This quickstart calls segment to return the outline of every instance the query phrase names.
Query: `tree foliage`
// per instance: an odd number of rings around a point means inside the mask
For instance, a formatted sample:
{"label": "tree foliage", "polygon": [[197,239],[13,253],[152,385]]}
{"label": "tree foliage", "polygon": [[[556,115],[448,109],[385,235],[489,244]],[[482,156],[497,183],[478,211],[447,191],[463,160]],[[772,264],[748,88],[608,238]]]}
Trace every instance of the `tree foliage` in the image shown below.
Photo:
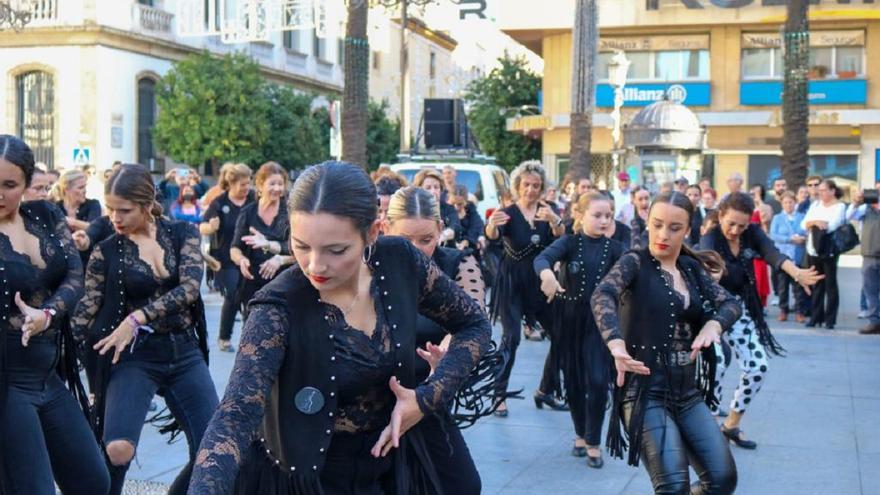
{"label": "tree foliage", "polygon": [[499,59],[500,66],[494,69],[485,77],[472,81],[467,88],[465,98],[469,105],[468,122],[482,152],[495,156],[498,164],[510,171],[524,160],[541,158],[541,141],[517,133],[506,131],[506,119],[516,113],[515,109],[524,105],[538,105],[538,93],[541,87],[541,77],[528,69],[524,58],[513,58],[506,55]]}
{"label": "tree foliage", "polygon": [[221,58],[216,58],[204,52],[179,62],[163,77],[157,91],[158,116],[153,130],[154,142],[158,149],[176,161],[196,165],[212,159],[224,161],[255,163],[263,158],[262,148],[269,134],[269,102],[265,96],[265,84],[257,63],[242,54],[229,54]]}
{"label": "tree foliage", "polygon": [[370,101],[368,107],[367,140],[367,162],[369,170],[375,170],[382,163],[393,163],[400,148],[399,120],[392,121],[386,117],[389,105],[385,100],[380,103]]}
{"label": "tree foliage", "polygon": [[272,160],[277,162],[287,169],[299,169],[329,159],[329,147],[323,144],[321,126],[317,119],[312,116],[311,107],[313,96],[308,94],[297,94],[291,88],[275,85],[267,85],[265,96],[273,110],[268,115],[269,132],[265,143],[262,148],[262,162]]}

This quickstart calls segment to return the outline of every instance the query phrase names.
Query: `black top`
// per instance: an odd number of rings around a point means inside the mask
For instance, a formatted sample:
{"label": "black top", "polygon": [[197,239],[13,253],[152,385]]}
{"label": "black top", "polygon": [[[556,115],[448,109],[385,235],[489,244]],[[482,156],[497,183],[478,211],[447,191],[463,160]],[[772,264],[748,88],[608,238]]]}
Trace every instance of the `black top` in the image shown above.
{"label": "black top", "polygon": [[220,226],[211,239],[210,254],[220,262],[223,268],[235,267],[230,258],[230,252],[235,236],[236,223],[242,209],[255,201],[255,195],[253,191],[249,191],[244,203],[240,206],[229,199],[228,192],[224,192],[212,201],[205,212],[203,221],[207,222],[216,217],[220,219]]}
{"label": "black top", "polygon": [[[534,221],[533,226],[529,224],[518,205],[514,204],[502,210],[510,217],[509,222],[496,228],[505,245],[506,257],[511,258],[520,258],[512,255],[521,254],[525,252],[531,252],[528,256],[532,257],[555,240],[550,223],[545,221]],[[531,258],[528,263],[531,264]]]}
{"label": "black top", "polygon": [[[561,273],[561,285],[567,291],[561,295],[564,299],[581,300],[585,301],[591,294],[600,280],[611,268],[624,252],[622,245],[618,242],[605,237],[596,238],[583,234],[565,235],[546,248],[535,258],[533,266],[536,274],[540,277],[541,272],[546,269],[552,270],[556,262],[562,262]],[[584,309],[589,309],[585,303]]]}
{"label": "black top", "polygon": [[270,241],[277,241],[280,245],[282,255],[290,255],[290,226],[287,208],[283,198],[278,206],[278,211],[270,225],[266,225],[259,214],[259,203],[255,202],[248,204],[242,208],[235,225],[235,230],[232,243],[232,247],[238,248],[249,260],[251,273],[254,279],[246,282],[261,286],[268,282],[260,274],[260,265],[274,256],[272,253],[258,249],[253,249],[242,241],[242,237],[252,235],[249,229],[254,228]]}
{"label": "black top", "polygon": [[200,239],[196,225],[188,224],[184,228],[185,236],[179,252],[175,252],[175,244],[170,226],[177,223],[161,216],[157,221],[156,241],[164,251],[163,264],[169,276],[163,279],[140,257],[138,245],[124,236],[115,234],[95,247],[86,270],[85,295],[76,308],[72,322],[74,333],[81,336],[89,332],[105,300],[108,280],[107,265],[110,257],[119,258],[122,262],[121,273],[114,274],[122,277],[122,287],[125,293],[124,302],[125,314],[141,309],[148,320],[144,323],[159,333],[181,332],[191,330],[195,324],[190,307],[199,298],[201,281],[203,274],[203,261],[200,249]]}
{"label": "black top", "polygon": [[610,238],[617,241],[627,250],[630,248],[632,240],[632,231],[630,227],[619,221],[615,220],[615,233]]}
{"label": "black top", "polygon": [[465,208],[465,217],[459,218],[461,225],[461,233],[456,237],[456,241],[468,240],[470,249],[476,249],[477,239],[483,235],[485,224],[479,214],[474,204],[468,201]]}
{"label": "black top", "polygon": [[[92,222],[102,215],[102,210],[100,202],[94,199],[86,199],[85,202],[78,207],[74,215],[77,220],[88,222]],[[65,210],[64,201],[59,201],[55,204],[67,215],[71,214]]]}
{"label": "black top", "polygon": [[444,228],[452,229],[455,234],[455,239],[457,239],[463,234],[462,229],[462,225],[458,216],[457,210],[451,205],[441,200],[440,203],[440,209],[441,219],[444,225]]}
{"label": "black top", "polygon": [[631,240],[630,245],[632,249],[641,249],[647,246],[648,240],[648,235],[646,223],[636,212],[630,226],[631,230]]}
{"label": "black top", "polygon": [[[264,440],[276,446],[265,454],[284,457],[275,462],[281,476],[308,476],[306,481],[296,477],[296,483],[314,483],[312,472],[320,472],[323,452],[333,433],[374,431],[386,425],[395,400],[387,385],[391,376],[403,377],[401,382],[415,388],[417,403],[427,415],[444,409],[488,346],[491,329],[479,306],[433,263],[405,240],[391,236],[381,236],[370,264],[373,273],[371,291],[378,322],[371,337],[349,326],[339,308],[323,302],[297,265],[290,267],[257,294],[251,304],[251,312],[244,328],[240,348],[226,393],[205,434],[192,476],[190,494],[230,493],[242,461],[254,461],[243,458],[265,413],[269,428]],[[411,364],[415,353],[414,321],[418,313],[423,313],[454,334],[447,353],[431,377],[419,385],[413,380]],[[315,387],[324,399],[317,413],[292,407],[284,394],[296,394],[301,385]],[[300,436],[288,442],[287,435],[293,430]],[[298,470],[291,469],[298,458],[303,462]]]}
{"label": "black top", "polygon": [[90,253],[96,245],[114,234],[115,230],[112,223],[107,215],[103,215],[97,219],[93,220],[85,231],[90,242],[90,249],[87,251]]}
{"label": "black top", "polygon": [[749,275],[754,279],[754,270],[751,261],[756,258],[762,258],[777,271],[788,258],[777,249],[774,243],[764,232],[758,224],[749,224],[745,231],[741,234],[739,255],[734,256],[727,241],[724,237],[718,225],[701,238],[700,249],[716,251],[724,259],[728,273],[721,278],[721,285],[733,294],[744,298],[749,290],[757,290],[753,282],[750,282]]}
{"label": "black top", "polygon": [[25,230],[39,240],[40,256],[43,268],[38,267],[28,255],[15,251],[9,238],[0,232],[0,284],[2,284],[0,320],[0,328],[6,333],[8,349],[14,352],[28,352],[27,348],[22,348],[20,329],[24,319],[14,303],[14,294],[19,291],[23,301],[31,307],[52,309],[56,311],[50,329],[33,338],[52,338],[64,318],[75,306],[83,291],[82,265],[65,219],[60,210],[45,201],[28,201],[19,207]]}

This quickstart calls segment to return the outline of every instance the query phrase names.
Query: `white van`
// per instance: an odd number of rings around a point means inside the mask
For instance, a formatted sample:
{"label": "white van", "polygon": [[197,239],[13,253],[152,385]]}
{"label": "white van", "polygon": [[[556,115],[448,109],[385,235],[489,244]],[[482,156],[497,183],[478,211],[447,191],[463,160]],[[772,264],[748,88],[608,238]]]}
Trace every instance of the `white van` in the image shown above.
{"label": "white van", "polygon": [[433,168],[441,172],[445,166],[450,165],[456,169],[456,182],[467,187],[469,192],[477,198],[477,209],[484,221],[488,209],[496,208],[500,203],[499,193],[502,189],[510,191],[510,180],[506,171],[497,165],[463,161],[449,160],[451,161],[407,161],[389,166],[392,170],[406,177],[408,181],[412,182],[419,171],[426,168]]}

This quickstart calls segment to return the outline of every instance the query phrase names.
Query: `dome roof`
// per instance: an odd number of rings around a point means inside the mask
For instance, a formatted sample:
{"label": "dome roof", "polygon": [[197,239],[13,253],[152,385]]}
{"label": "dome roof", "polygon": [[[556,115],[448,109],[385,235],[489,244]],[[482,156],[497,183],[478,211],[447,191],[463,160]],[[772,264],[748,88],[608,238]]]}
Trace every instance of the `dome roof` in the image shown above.
{"label": "dome roof", "polygon": [[694,150],[700,150],[704,148],[705,130],[696,114],[682,104],[664,98],[640,110],[624,128],[624,142],[626,147],[633,147]]}

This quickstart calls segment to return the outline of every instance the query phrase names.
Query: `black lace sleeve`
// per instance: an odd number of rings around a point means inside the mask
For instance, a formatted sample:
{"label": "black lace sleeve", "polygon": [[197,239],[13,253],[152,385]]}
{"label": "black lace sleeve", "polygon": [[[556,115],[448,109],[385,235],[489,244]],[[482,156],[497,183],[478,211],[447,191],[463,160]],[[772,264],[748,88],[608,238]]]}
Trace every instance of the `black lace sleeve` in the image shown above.
{"label": "black lace sleeve", "polygon": [[264,415],[267,397],[277,377],[286,353],[287,336],[289,331],[287,312],[282,305],[256,303],[251,306],[250,313],[244,327],[235,362],[225,393],[207,428],[197,454],[188,494],[193,495],[211,495],[221,493],[231,493],[244,453],[252,442]]}
{"label": "black lace sleeve", "polygon": [[56,320],[72,311],[83,294],[83,269],[81,260],[64,217],[60,215],[53,215],[53,231],[63,252],[67,265],[66,276],[48,300],[43,304],[44,308],[56,310]]}
{"label": "black lace sleeve", "polygon": [[626,290],[635,278],[640,268],[640,260],[638,254],[633,252],[628,252],[621,257],[610,271],[601,281],[595,290],[591,298],[591,306],[595,320],[605,342],[622,338],[619,326],[618,307],[620,295]]}
{"label": "black lace sleeve", "polygon": [[717,321],[725,331],[730,329],[735,322],[740,318],[742,311],[742,307],[732,295],[711,278],[711,276],[701,266],[696,270],[699,281],[699,287],[703,292],[702,297],[704,301],[711,301],[716,311],[714,315],[711,319]]}
{"label": "black lace sleeve", "polygon": [[437,265],[408,243],[407,248],[417,260],[417,269],[421,290],[419,305],[419,311],[446,329],[452,336],[446,356],[442,359],[429,379],[416,388],[416,397],[421,410],[426,414],[441,410],[448,404],[490,345],[491,328],[486,315],[477,302],[441,271]]}
{"label": "black lace sleeve", "polygon": [[[197,300],[200,294],[200,287],[203,274],[203,257],[200,247],[200,239],[197,228],[194,224],[186,224],[185,240],[180,247],[178,267],[179,285],[169,291],[141,309],[149,321],[168,315],[182,312]],[[173,249],[173,246],[161,246],[166,250]]]}
{"label": "black lace sleeve", "polygon": [[556,240],[549,246],[540,252],[534,259],[533,266],[535,273],[540,277],[541,272],[546,269],[552,270],[555,263],[561,261],[566,261],[569,257],[569,247],[571,239],[570,235],[566,234]]}
{"label": "black lace sleeve", "polygon": [[640,219],[637,212],[634,212],[634,217],[631,222],[630,226],[631,232],[631,249],[642,249],[644,242],[642,235],[643,234]]}
{"label": "black lace sleeve", "polygon": [[71,319],[72,330],[77,339],[85,338],[97,315],[103,303],[103,298],[105,290],[105,259],[100,245],[96,245],[92,252],[86,271],[84,295],[76,306]]}

